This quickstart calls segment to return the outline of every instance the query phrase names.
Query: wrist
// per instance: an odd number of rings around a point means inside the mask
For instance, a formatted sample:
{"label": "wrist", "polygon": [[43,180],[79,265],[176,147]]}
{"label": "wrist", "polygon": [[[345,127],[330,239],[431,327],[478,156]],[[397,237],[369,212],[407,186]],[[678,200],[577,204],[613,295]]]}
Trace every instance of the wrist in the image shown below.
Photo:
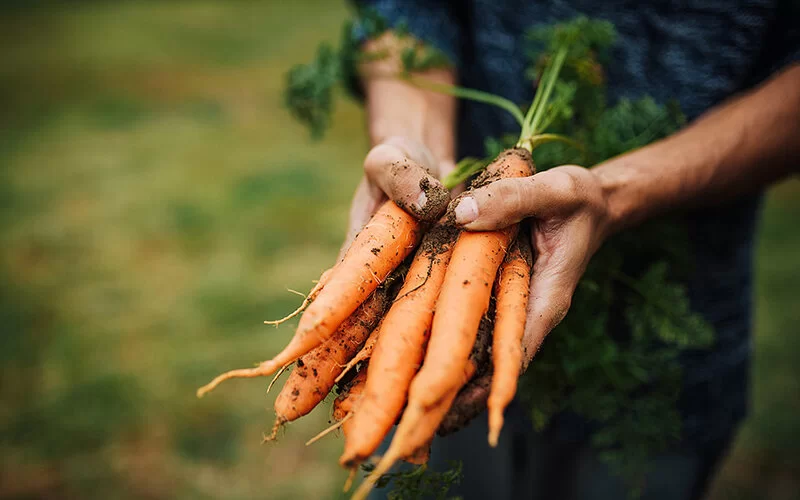
{"label": "wrist", "polygon": [[645,159],[637,152],[610,159],[591,170],[597,178],[606,203],[607,219],[607,236],[611,235],[641,222],[650,215],[654,197],[647,192],[648,181],[644,178],[648,173],[652,173],[655,169],[642,169],[642,163]]}

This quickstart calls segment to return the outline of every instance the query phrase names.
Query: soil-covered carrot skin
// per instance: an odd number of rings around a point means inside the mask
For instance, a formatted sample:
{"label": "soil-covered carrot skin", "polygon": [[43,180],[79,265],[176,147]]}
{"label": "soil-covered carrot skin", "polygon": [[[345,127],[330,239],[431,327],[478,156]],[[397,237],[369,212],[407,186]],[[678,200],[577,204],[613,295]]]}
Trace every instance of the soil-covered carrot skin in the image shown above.
{"label": "soil-covered carrot skin", "polygon": [[360,350],[350,359],[342,369],[336,380],[337,383],[353,369],[358,364],[370,359],[371,356],[378,339],[381,329],[379,325],[372,331]]}
{"label": "soil-covered carrot skin", "polygon": [[353,426],[360,430],[348,437],[340,463],[349,466],[367,459],[377,448],[397,420],[405,405],[408,388],[423,359],[433,317],[434,308],[452,252],[458,230],[446,224],[438,224],[426,235],[408,271],[405,283],[381,324],[376,346],[370,360],[365,391],[362,400],[353,417]]}
{"label": "soil-covered carrot skin", "polygon": [[489,412],[489,444],[493,447],[497,445],[499,434],[503,424],[503,412],[515,395],[522,364],[522,342],[525,326],[532,265],[532,257],[529,240],[526,236],[518,239],[508,253],[500,269],[496,286],[496,308],[492,350],[493,366],[494,370],[487,405]]}
{"label": "soil-covered carrot skin", "polygon": [[324,343],[297,360],[296,365],[275,401],[276,418],[285,422],[292,421],[309,413],[324,399],[333,387],[336,379],[342,371],[345,363],[354,356],[366,339],[379,323],[391,300],[389,289],[381,287],[372,294],[349,318],[344,321],[335,334]]}
{"label": "soil-covered carrot skin", "polygon": [[222,382],[232,378],[252,378],[271,375],[283,366],[293,362],[327,340],[338,328],[403,261],[414,249],[420,241],[424,229],[424,225],[391,201],[383,204],[369,222],[356,237],[342,260],[336,265],[314,301],[307,307],[300,320],[295,334],[289,343],[278,355],[254,368],[233,370],[220,375],[196,392],[201,397]]}
{"label": "soil-covered carrot skin", "polygon": [[[334,400],[332,418],[340,423],[343,420],[357,408],[362,398],[367,378],[367,369],[362,369],[349,383],[342,393]],[[353,419],[349,417],[348,421],[343,422],[342,429],[345,439],[353,433],[349,432],[356,427],[353,424]]]}

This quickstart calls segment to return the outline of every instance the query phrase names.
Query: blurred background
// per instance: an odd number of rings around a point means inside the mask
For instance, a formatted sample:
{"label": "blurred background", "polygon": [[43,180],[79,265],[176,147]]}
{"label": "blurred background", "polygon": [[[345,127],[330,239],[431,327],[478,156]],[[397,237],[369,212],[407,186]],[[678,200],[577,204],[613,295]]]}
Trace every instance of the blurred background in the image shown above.
{"label": "blurred background", "polygon": [[[329,423],[328,406],[291,425],[278,442],[261,446],[261,434],[272,426],[272,395],[265,396],[265,381],[237,381],[199,401],[193,391],[223,369],[252,365],[276,351],[291,335],[291,325],[276,329],[261,323],[291,311],[302,300],[286,289],[306,290],[335,257],[345,226],[347,208],[367,145],[361,109],[351,102],[338,106],[332,131],[323,142],[313,143],[282,107],[283,74],[292,64],[308,60],[321,40],[335,41],[348,10],[344,2],[318,1],[132,1],[7,2],[0,13],[0,482],[0,499],[76,498],[169,499],[336,498],[346,475],[336,464],[342,441],[332,436],[308,448],[302,443]],[[800,498],[800,294],[799,180],[773,188],[766,203],[758,250],[756,346],[753,411],[714,486],[711,498]]]}

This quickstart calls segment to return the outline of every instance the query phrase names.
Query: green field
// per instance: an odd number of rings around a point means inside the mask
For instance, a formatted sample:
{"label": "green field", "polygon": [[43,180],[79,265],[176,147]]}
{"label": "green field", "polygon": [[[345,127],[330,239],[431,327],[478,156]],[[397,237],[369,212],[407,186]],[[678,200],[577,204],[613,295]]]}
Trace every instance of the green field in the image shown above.
{"label": "green field", "polygon": [[[272,427],[272,395],[265,396],[265,381],[235,382],[199,401],[193,390],[223,369],[250,365],[273,354],[291,335],[291,324],[275,330],[261,321],[281,316],[300,302],[287,288],[305,290],[336,255],[366,146],[362,111],[352,103],[337,108],[334,128],[323,143],[313,143],[282,107],[283,74],[291,64],[310,58],[319,40],[334,40],[347,13],[344,4],[322,1],[86,1],[6,7],[0,20],[0,370],[0,498],[176,499],[335,498],[346,475],[335,463],[342,442],[333,436],[309,448],[302,443],[328,423],[327,407],[290,426],[277,444],[260,445],[262,432]],[[767,203],[758,254],[757,337],[753,412],[715,488],[714,498],[794,498],[800,487],[800,335],[800,295],[795,284],[800,282],[800,183],[793,181],[773,190]]]}

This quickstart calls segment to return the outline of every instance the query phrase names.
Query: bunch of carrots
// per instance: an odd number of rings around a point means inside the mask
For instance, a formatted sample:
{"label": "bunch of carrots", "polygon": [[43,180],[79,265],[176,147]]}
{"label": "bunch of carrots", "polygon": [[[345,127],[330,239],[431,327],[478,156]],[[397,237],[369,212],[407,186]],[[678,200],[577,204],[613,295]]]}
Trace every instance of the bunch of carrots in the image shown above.
{"label": "bunch of carrots", "polygon": [[[522,366],[522,345],[533,256],[525,228],[517,224],[499,231],[473,232],[460,230],[453,220],[458,198],[421,220],[389,200],[380,207],[335,266],[324,272],[299,309],[280,322],[302,313],[295,335],[280,353],[254,368],[233,370],[221,375],[197,391],[200,398],[227,379],[278,375],[291,365],[295,366],[275,402],[276,421],[268,440],[274,439],[282,426],[307,414],[337,386],[333,415],[337,423],[318,437],[340,426],[346,440],[339,464],[354,471],[371,457],[396,423],[397,429],[387,451],[353,497],[363,499],[380,476],[399,460],[420,463],[426,462],[431,442],[460,392],[477,375],[492,369],[492,380],[487,403],[489,414],[489,444],[496,446],[503,423],[504,410],[514,397]],[[579,24],[554,41],[551,56],[541,74],[534,101],[526,112],[503,98],[473,90],[430,83],[407,72],[396,75],[414,85],[494,105],[511,112],[522,131],[515,147],[503,151],[490,162],[466,161],[443,182],[442,193],[428,193],[428,199],[450,199],[446,191],[482,169],[462,196],[499,179],[531,176],[535,171],[531,151],[547,141],[573,143],[570,139],[543,131],[564,112],[570,95],[557,82],[559,72],[571,58],[586,58],[592,47],[584,42],[578,55],[569,46],[586,32]]]}
{"label": "bunch of carrots", "polygon": [[[398,419],[399,423],[391,446],[365,484],[370,484],[401,458],[418,464],[426,459],[432,439],[460,390],[483,368],[479,362],[488,350],[488,333],[492,334],[492,361],[494,376],[488,403],[490,414],[489,443],[496,445],[503,422],[503,411],[513,398],[521,367],[522,344],[532,259],[527,238],[518,238],[519,229],[516,225],[500,231],[470,232],[458,230],[450,210],[432,225],[417,219],[388,200],[357,236],[340,262],[323,274],[305,302],[296,333],[284,350],[255,368],[228,371],[197,391],[200,397],[230,378],[271,376],[294,362],[295,366],[275,402],[276,421],[270,439],[274,439],[281,426],[311,412],[358,363],[368,365],[343,385],[334,404],[334,414],[345,435],[345,448],[339,463],[353,469],[371,457]],[[532,155],[525,149],[511,149],[500,155],[472,186],[472,190],[498,179],[533,175]],[[495,304],[492,332],[480,327],[493,300]],[[410,258],[407,270],[402,264]]]}

